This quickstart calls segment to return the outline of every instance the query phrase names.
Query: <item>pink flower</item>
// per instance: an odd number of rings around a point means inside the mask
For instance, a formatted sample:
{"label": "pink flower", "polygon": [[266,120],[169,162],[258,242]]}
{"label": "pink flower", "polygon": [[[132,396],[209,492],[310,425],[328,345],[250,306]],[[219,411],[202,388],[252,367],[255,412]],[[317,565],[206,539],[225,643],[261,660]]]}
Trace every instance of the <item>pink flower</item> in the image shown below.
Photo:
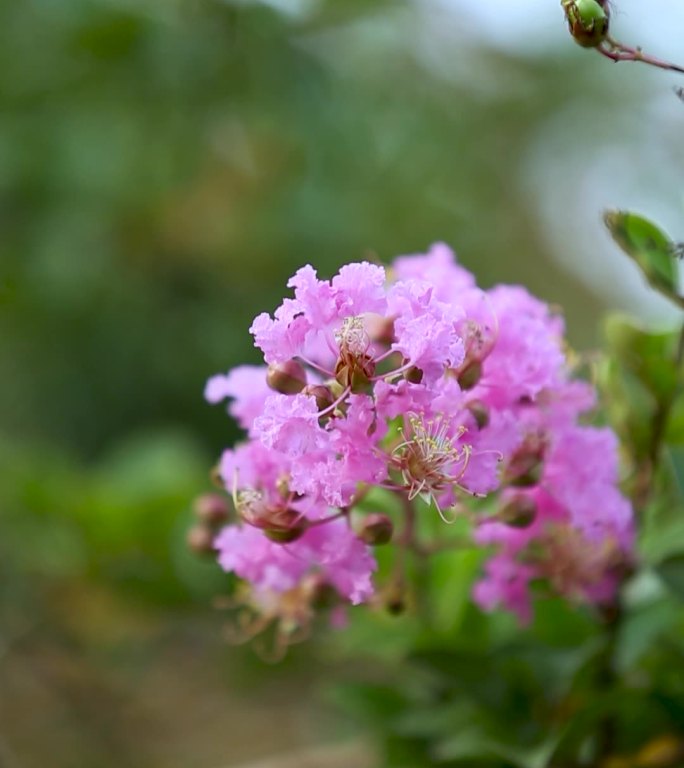
{"label": "pink flower", "polygon": [[254,432],[265,446],[295,459],[314,451],[324,449],[329,441],[329,436],[318,424],[318,407],[315,398],[303,394],[292,396],[273,394],[265,400],[263,414],[254,421]]}
{"label": "pink flower", "polygon": [[[267,364],[284,363],[276,374],[296,373],[277,390],[299,394],[276,394],[267,388],[265,367],[243,366],[208,380],[205,395],[212,404],[230,397],[229,411],[248,433],[248,441],[223,454],[219,472],[245,525],[228,527],[215,539],[221,566],[251,584],[252,605],[277,618],[283,628],[308,625],[320,579],[346,602],[364,602],[372,596],[375,559],[351,528],[359,501],[375,487],[388,489],[417,515],[428,514],[426,506],[434,506],[446,523],[462,512],[475,520],[474,543],[493,550],[473,595],[487,611],[501,605],[528,621],[533,610],[529,583],[538,581],[572,601],[600,602],[611,598],[633,548],[633,510],[619,490],[617,439],[609,429],[584,426],[578,419],[596,404],[592,385],[572,379],[565,355],[563,319],[519,286],[499,286],[487,292],[477,288],[472,275],[457,264],[448,246],[437,244],[425,255],[399,257],[389,271],[367,262],[344,265],[331,280],[320,279],[310,264],[299,269],[287,284],[294,292],[271,314],[261,313],[250,328]],[[471,504],[472,498],[499,493],[485,514]]]}
{"label": "pink flower", "polygon": [[448,368],[458,368],[463,361],[465,354],[463,341],[458,331],[458,324],[465,314],[459,306],[438,301],[434,295],[434,286],[426,282],[413,280],[396,284],[389,294],[389,310],[395,318],[394,327],[396,338],[393,348],[402,354],[406,362],[421,370],[426,384],[440,378]]}
{"label": "pink flower", "polygon": [[265,366],[256,366],[245,365],[232,369],[227,375],[219,374],[211,377],[206,384],[204,395],[206,400],[211,404],[215,404],[227,398],[232,398],[233,402],[229,406],[228,411],[244,430],[250,431],[256,417],[260,415],[263,409],[266,398],[272,394],[266,382],[266,374],[267,370]]}
{"label": "pink flower", "polygon": [[342,597],[354,604],[365,602],[373,593],[371,577],[377,565],[368,548],[356,537],[341,519],[330,523],[310,528],[300,539],[287,545],[277,544],[269,540],[261,531],[249,526],[228,526],[221,531],[215,542],[219,563],[223,569],[249,581],[259,590],[270,590],[281,593],[293,589],[306,574],[313,572],[320,573],[328,583],[332,585]]}

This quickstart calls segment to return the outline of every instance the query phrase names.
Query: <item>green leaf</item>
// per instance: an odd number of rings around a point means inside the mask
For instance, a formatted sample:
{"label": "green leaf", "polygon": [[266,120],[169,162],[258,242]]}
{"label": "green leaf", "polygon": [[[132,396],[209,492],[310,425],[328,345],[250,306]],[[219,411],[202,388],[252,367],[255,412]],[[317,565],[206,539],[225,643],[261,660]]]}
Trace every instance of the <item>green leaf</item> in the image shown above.
{"label": "green leaf", "polygon": [[[684,445],[684,394],[680,394],[674,401],[669,416],[665,436],[665,441],[669,446],[677,445],[679,446]],[[684,485],[681,490],[684,490]]]}
{"label": "green leaf", "polygon": [[677,597],[684,601],[684,554],[681,553],[672,555],[663,560],[655,569],[663,581]]}
{"label": "green leaf", "polygon": [[651,332],[638,326],[632,319],[620,314],[612,314],[606,319],[604,332],[612,355],[618,360],[623,367],[635,375],[651,394],[660,402],[668,401],[675,392],[679,379],[675,361],[679,331]]}
{"label": "green leaf", "polygon": [[540,744],[526,749],[516,745],[499,743],[488,734],[474,729],[464,730],[438,744],[435,750],[435,756],[439,761],[454,760],[467,760],[493,758],[505,761],[507,765],[517,768],[545,768],[556,749],[560,740],[560,734],[554,734]]}
{"label": "green leaf", "polygon": [[[670,445],[667,452],[667,456],[670,462],[673,475],[680,497],[684,496],[684,448],[679,445]],[[677,412],[674,408],[671,417],[671,422],[677,425]],[[667,430],[675,428],[670,424]],[[669,442],[673,443],[678,442],[670,439]]]}
{"label": "green leaf", "polygon": [[656,402],[654,397],[636,375],[619,363],[616,358],[604,358],[597,367],[597,382],[604,399],[604,405],[608,421],[617,432],[621,440],[637,458],[647,455],[650,445]]}
{"label": "green leaf", "polygon": [[684,299],[677,293],[677,269],[674,257],[675,247],[674,242],[654,224],[648,220],[634,213],[622,211],[605,211],[604,221],[613,238],[626,254],[636,262],[651,286],[679,305],[684,307]]}
{"label": "green leaf", "polygon": [[673,598],[667,600],[659,600],[627,614],[619,635],[615,658],[616,667],[620,672],[624,673],[637,664],[641,657],[654,648],[659,638],[678,621],[678,614],[673,608]]}
{"label": "green leaf", "polygon": [[430,579],[430,591],[431,617],[435,628],[438,632],[445,633],[455,632],[463,623],[467,609],[471,601],[471,593],[473,581],[482,561],[482,553],[473,547],[468,550],[447,551],[434,555],[431,562]]}

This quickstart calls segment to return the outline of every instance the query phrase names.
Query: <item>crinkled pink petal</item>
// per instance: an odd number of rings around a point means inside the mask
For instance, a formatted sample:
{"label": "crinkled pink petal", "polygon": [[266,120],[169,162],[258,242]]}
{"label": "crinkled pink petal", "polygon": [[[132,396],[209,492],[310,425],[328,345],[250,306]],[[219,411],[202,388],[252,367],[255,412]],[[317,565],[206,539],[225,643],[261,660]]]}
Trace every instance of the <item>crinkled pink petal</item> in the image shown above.
{"label": "crinkled pink petal", "polygon": [[229,406],[228,411],[244,430],[250,430],[256,417],[262,412],[266,398],[273,393],[266,383],[266,366],[259,366],[243,365],[233,369],[226,375],[217,375],[210,378],[205,388],[205,397],[208,402],[215,404],[226,398],[232,398],[233,402]]}

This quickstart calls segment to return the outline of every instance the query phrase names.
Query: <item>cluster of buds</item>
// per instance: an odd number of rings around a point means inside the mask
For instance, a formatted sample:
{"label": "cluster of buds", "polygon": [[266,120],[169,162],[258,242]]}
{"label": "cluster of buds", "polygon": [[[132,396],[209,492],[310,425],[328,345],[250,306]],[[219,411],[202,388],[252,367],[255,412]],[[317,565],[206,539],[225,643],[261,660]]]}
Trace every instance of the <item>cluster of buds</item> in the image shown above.
{"label": "cluster of buds", "polygon": [[[339,606],[371,601],[376,591],[374,546],[388,545],[423,554],[430,549],[420,540],[416,517],[437,513],[446,524],[461,516],[472,522],[474,542],[495,548],[473,595],[484,608],[508,607],[525,619],[530,615],[529,581],[545,579],[552,589],[576,600],[604,601],[616,587],[616,562],[628,560],[632,544],[632,511],[617,487],[617,447],[611,430],[581,425],[579,418],[595,405],[592,386],[571,379],[564,351],[563,319],[520,287],[502,285],[483,292],[446,246],[437,244],[425,255],[399,257],[388,270],[367,262],[345,265],[331,281],[320,280],[311,266],[302,267],[287,284],[295,291],[271,316],[262,312],[250,328],[265,361],[263,366],[242,366],[208,380],[205,395],[211,404],[229,398],[229,412],[247,432],[247,440],[223,454],[217,472],[232,501],[238,522],[222,528],[212,540],[220,565],[249,584],[249,606],[280,626],[307,625],[323,585],[339,619]],[[363,500],[374,487],[401,498],[402,520],[380,512],[364,513]],[[557,551],[568,540],[561,574]],[[396,592],[397,579],[384,592]]]}

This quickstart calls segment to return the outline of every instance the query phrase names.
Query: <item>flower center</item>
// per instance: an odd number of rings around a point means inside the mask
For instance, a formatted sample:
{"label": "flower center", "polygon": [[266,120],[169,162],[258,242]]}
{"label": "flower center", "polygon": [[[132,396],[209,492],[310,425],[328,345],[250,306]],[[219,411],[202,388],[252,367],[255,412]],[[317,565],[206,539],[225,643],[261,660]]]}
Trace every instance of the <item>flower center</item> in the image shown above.
{"label": "flower center", "polygon": [[402,477],[409,490],[409,499],[413,499],[419,494],[424,492],[434,499],[434,493],[443,490],[450,485],[457,485],[466,469],[471,450],[469,445],[458,446],[454,444],[466,431],[465,427],[459,426],[454,436],[450,436],[451,424],[449,420],[441,416],[425,420],[422,416],[411,413],[408,418],[411,433],[392,453],[396,467],[401,471]]}

